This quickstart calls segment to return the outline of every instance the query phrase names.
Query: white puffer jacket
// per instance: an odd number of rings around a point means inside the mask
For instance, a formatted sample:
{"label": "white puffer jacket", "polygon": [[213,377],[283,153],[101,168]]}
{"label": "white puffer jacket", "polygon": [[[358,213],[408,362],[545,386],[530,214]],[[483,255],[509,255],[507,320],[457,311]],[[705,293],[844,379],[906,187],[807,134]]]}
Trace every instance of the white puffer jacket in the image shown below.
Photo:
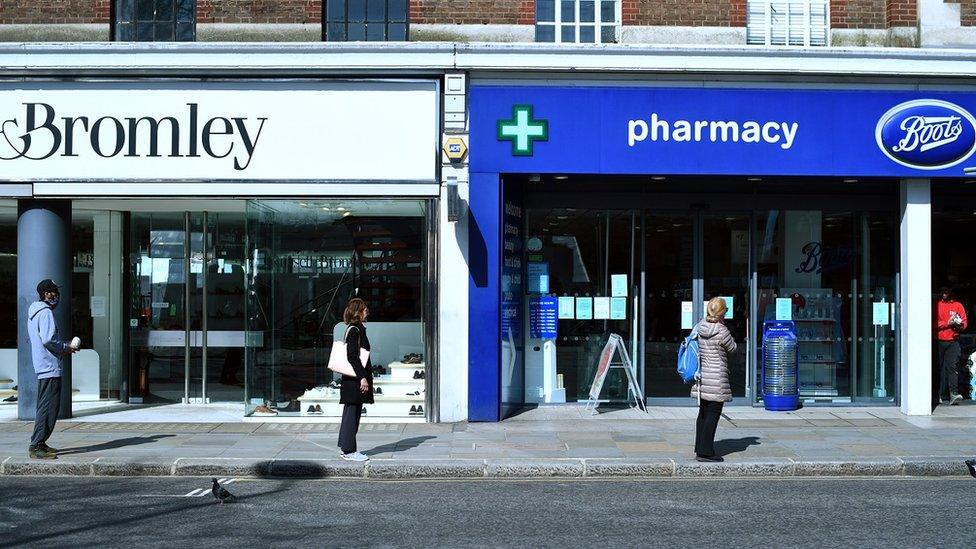
{"label": "white puffer jacket", "polygon": [[728,362],[728,355],[736,351],[736,344],[728,328],[722,322],[708,322],[704,320],[696,326],[699,336],[699,351],[701,363],[700,378],[692,387],[691,396],[697,398],[701,390],[701,400],[719,402],[728,402],[732,400]]}

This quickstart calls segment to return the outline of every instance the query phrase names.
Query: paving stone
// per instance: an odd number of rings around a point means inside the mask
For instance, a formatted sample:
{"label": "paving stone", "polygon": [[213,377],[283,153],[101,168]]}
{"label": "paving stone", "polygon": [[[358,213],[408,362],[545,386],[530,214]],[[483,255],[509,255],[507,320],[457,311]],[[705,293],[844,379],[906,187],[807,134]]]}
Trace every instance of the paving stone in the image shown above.
{"label": "paving stone", "polygon": [[902,457],[904,473],[909,476],[969,476],[968,469],[962,458],[909,457]]}
{"label": "paving stone", "polygon": [[675,462],[675,476],[680,477],[784,477],[793,476],[794,464],[792,460],[780,458],[770,458],[762,460],[727,461],[718,463],[705,463],[692,460]]}
{"label": "paving stone", "polygon": [[367,470],[367,478],[391,480],[422,479],[481,478],[485,476],[485,464],[483,460],[448,459],[444,460],[395,460],[370,460]]}
{"label": "paving stone", "polygon": [[2,471],[3,475],[27,475],[50,476],[90,476],[92,472],[92,464],[96,458],[61,458],[54,460],[42,460],[25,457],[14,456],[4,460]]}
{"label": "paving stone", "polygon": [[486,475],[491,478],[540,478],[563,477],[583,477],[584,471],[583,461],[574,459],[562,460],[538,460],[534,459],[518,460],[493,460],[489,459],[487,464]]}
{"label": "paving stone", "polygon": [[902,461],[897,458],[852,459],[845,460],[839,459],[803,459],[795,460],[794,475],[799,476],[894,476],[903,474]]}
{"label": "paving stone", "polygon": [[178,458],[174,466],[174,474],[178,476],[251,476],[264,477],[270,475],[271,459],[243,458],[211,458],[207,459],[195,458]]}
{"label": "paving stone", "polygon": [[671,477],[674,473],[674,461],[669,459],[651,460],[619,459],[585,459],[585,477]]}

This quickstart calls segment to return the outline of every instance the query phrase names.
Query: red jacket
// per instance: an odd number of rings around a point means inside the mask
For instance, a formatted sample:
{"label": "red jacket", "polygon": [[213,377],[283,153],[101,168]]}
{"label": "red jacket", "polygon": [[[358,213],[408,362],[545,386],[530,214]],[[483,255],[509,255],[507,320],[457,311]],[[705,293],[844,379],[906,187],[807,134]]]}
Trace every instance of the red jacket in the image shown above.
{"label": "red jacket", "polygon": [[[936,336],[938,341],[953,341],[957,339],[959,333],[967,328],[968,322],[965,310],[961,303],[954,301],[945,302],[940,299],[936,305],[937,316],[936,323]],[[951,328],[949,322],[951,317],[950,312],[954,312],[962,319],[962,324]]]}

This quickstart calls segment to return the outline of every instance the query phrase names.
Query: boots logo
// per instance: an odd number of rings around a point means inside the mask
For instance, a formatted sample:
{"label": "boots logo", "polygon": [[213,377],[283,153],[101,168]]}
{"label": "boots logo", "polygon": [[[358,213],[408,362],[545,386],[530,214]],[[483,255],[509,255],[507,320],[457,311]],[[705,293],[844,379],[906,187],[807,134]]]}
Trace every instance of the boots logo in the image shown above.
{"label": "boots logo", "polygon": [[882,116],[876,127],[876,139],[879,147],[890,159],[904,166],[925,170],[935,170],[947,168],[963,162],[976,151],[976,120],[969,112],[955,104],[938,100],[913,100],[895,106]]}
{"label": "boots logo", "polygon": [[40,102],[22,103],[23,110],[19,116],[11,118],[0,115],[0,162],[20,159],[43,160],[53,157],[76,157],[97,155],[102,158],[129,157],[174,157],[225,159],[238,171],[245,171],[251,163],[267,118],[202,116],[198,103],[186,103],[184,111],[169,116],[95,117],[58,112],[54,106]]}

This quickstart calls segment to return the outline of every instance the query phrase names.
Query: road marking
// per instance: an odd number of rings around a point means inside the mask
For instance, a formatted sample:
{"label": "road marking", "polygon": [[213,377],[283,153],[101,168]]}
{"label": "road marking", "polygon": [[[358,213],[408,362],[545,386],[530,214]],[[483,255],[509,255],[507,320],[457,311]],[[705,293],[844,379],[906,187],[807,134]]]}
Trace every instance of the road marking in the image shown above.
{"label": "road marking", "polygon": [[184,495],[183,497],[193,497],[197,496],[201,492],[205,491],[205,489],[199,488],[198,488]]}

